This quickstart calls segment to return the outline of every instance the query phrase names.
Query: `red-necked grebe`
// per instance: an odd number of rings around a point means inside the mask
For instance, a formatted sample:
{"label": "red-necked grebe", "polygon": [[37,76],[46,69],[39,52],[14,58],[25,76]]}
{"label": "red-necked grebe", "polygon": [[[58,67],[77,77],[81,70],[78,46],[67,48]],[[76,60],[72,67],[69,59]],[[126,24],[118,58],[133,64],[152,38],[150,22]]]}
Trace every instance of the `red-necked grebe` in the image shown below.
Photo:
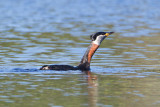
{"label": "red-necked grebe", "polygon": [[93,55],[99,47],[102,41],[107,37],[113,33],[115,32],[98,32],[96,33],[91,35],[90,38],[92,41],[85,53],[81,60],[80,64],[77,66],[76,67],[68,65],[45,65],[40,68],[40,70],[63,70],[61,71],[66,70],[90,70],[90,65],[91,59]]}

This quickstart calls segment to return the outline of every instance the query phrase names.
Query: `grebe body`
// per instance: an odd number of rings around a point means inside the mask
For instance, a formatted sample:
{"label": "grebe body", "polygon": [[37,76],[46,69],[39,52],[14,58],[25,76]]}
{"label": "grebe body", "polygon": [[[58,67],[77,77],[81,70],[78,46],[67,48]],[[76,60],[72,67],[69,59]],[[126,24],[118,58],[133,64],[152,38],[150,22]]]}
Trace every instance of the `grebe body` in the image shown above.
{"label": "grebe body", "polygon": [[75,66],[65,65],[45,65],[40,68],[40,70],[60,70],[64,71],[69,70],[90,70],[90,64],[92,57],[96,51],[99,47],[103,40],[111,34],[115,32],[98,32],[96,33],[91,35],[90,38],[92,40],[91,43],[87,49],[84,55],[81,60],[80,64],[79,65],[74,67]]}

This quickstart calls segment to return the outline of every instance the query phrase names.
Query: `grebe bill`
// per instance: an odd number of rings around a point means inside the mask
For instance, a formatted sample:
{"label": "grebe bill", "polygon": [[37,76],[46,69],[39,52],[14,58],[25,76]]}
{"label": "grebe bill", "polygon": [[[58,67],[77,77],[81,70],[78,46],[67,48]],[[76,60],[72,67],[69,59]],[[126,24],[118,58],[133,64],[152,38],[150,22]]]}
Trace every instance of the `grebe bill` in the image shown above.
{"label": "grebe bill", "polygon": [[99,47],[103,40],[110,35],[114,33],[115,32],[99,32],[92,34],[90,37],[91,41],[92,40],[91,44],[90,44],[81,60],[80,64],[77,66],[76,67],[68,65],[45,65],[40,68],[40,70],[62,70],[62,71],[66,70],[64,71],[69,70],[90,70],[90,64],[92,57],[96,51]]}

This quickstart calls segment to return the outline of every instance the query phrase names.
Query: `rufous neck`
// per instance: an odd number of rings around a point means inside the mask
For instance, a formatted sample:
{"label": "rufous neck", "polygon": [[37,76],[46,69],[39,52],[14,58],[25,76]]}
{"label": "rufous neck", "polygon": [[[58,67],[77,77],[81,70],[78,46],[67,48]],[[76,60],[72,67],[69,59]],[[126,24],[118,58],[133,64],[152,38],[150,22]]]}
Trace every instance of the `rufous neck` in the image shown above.
{"label": "rufous neck", "polygon": [[86,66],[86,68],[90,68],[90,64],[92,57],[97,49],[98,49],[99,45],[98,45],[93,42],[92,42],[86,51],[81,61],[79,66],[81,66],[85,68]]}
{"label": "rufous neck", "polygon": [[99,45],[93,43],[90,45],[92,45],[88,53],[88,56],[87,59],[88,57],[88,61],[90,64],[92,57],[97,49],[98,49]]}

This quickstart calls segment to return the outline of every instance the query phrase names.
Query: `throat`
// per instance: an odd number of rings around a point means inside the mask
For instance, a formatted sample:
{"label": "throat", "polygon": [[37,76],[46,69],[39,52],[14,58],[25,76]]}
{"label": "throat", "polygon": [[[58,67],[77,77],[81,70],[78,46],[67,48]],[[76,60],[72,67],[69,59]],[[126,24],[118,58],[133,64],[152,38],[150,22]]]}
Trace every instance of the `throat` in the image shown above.
{"label": "throat", "polygon": [[84,55],[81,60],[80,64],[79,64],[78,68],[84,70],[89,70],[90,68],[90,64],[92,57],[97,49],[98,49],[99,45],[96,44],[92,42],[86,51]]}

